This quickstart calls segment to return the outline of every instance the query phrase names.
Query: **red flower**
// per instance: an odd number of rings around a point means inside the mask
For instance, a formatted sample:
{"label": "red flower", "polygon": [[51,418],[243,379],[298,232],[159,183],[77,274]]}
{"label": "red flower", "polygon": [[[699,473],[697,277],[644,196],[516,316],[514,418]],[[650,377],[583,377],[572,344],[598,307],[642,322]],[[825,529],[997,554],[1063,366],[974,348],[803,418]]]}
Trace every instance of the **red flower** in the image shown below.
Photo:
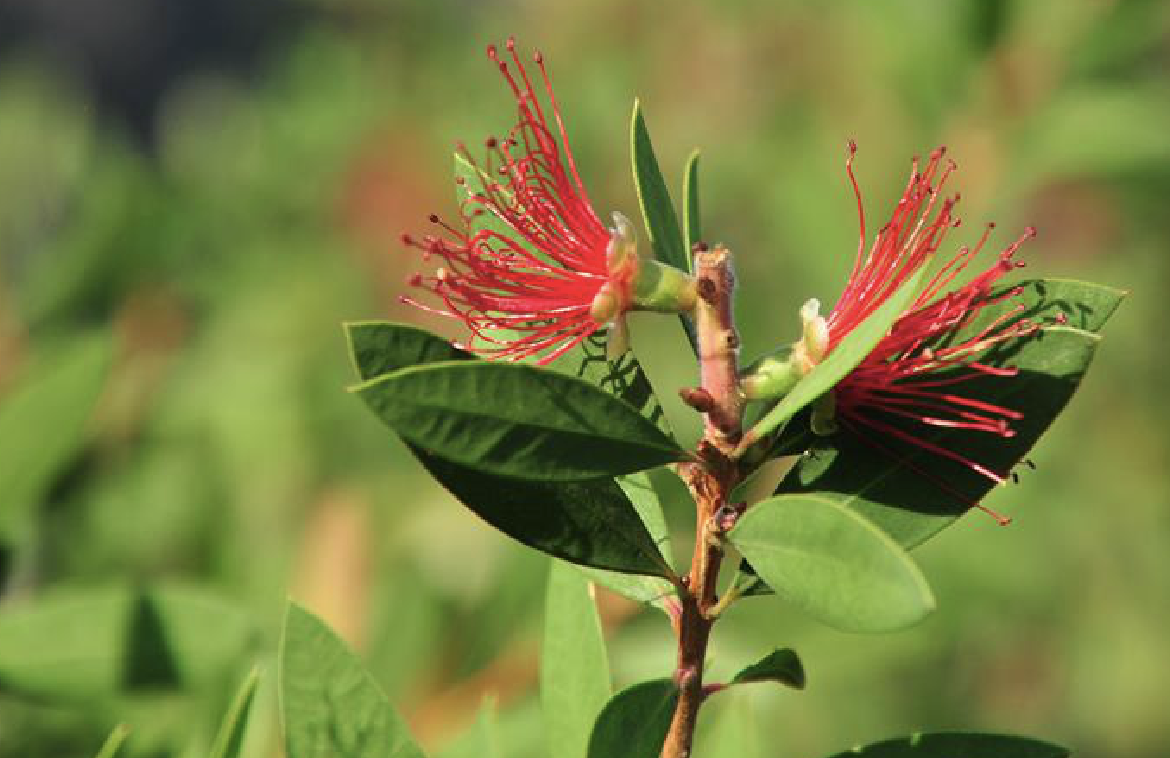
{"label": "red flower", "polygon": [[[629,226],[619,217],[616,230],[609,230],[595,214],[577,170],[541,54],[534,57],[549,103],[544,108],[511,38],[506,45],[512,63],[501,59],[494,45],[488,48],[488,57],[497,64],[518,105],[518,122],[503,140],[488,139],[486,163],[481,167],[460,149],[480,176],[480,186],[462,203],[460,223],[452,226],[431,215],[440,232],[417,238],[404,234],[404,243],[422,250],[424,260],[438,257],[443,263],[432,276],[413,275],[409,283],[439,297],[443,308],[431,308],[406,297],[402,299],[423,309],[461,320],[472,332],[467,347],[486,356],[515,360],[536,356],[541,364],[554,360],[629,308],[638,263]],[[485,213],[495,217],[499,224],[477,223]]]}
{"label": "red flower", "polygon": [[[947,428],[1012,437],[1015,433],[1012,425],[1023,417],[1021,411],[991,403],[965,392],[966,383],[983,376],[1010,377],[1018,374],[1015,368],[990,365],[980,360],[992,346],[1032,335],[1040,326],[1021,317],[1022,303],[1008,310],[985,327],[956,341],[948,338],[974,321],[985,307],[1020,295],[1020,289],[992,292],[994,286],[1007,272],[1024,265],[1012,259],[1022,243],[1036,233],[1031,228],[999,254],[993,264],[966,283],[946,293],[959,275],[982,250],[994,225],[990,225],[973,248],[963,247],[940,270],[869,355],[834,389],[835,419],[865,439],[864,428],[946,458],[999,483],[1007,476],[930,439],[928,429]],[[847,171],[857,199],[862,231],[855,265],[840,300],[825,321],[828,352],[932,258],[942,244],[948,230],[961,223],[952,213],[959,196],[942,197],[942,189],[956,165],[943,161],[944,149],[935,150],[922,171],[916,159],[909,182],[889,222],[881,229],[866,253],[865,222],[860,193],[851,165],[856,146],[851,142]],[[893,419],[910,420],[910,425],[891,423]]]}

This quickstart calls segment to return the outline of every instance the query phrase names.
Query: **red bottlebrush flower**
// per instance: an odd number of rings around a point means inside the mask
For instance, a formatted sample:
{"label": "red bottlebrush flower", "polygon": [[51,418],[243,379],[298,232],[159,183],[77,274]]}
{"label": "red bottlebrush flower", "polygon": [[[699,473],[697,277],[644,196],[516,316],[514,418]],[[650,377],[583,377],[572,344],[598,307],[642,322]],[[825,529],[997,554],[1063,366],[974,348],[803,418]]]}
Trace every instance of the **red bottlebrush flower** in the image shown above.
{"label": "red bottlebrush flower", "polygon": [[[994,263],[964,284],[946,291],[982,250],[994,225],[989,225],[975,246],[961,248],[939,271],[868,356],[834,389],[835,419],[869,442],[865,428],[953,461],[998,483],[1007,476],[932,440],[925,430],[942,427],[996,435],[1006,438],[1014,436],[1013,424],[1024,416],[1019,410],[997,405],[964,393],[966,383],[983,376],[1012,377],[1017,369],[990,365],[980,360],[992,346],[1032,335],[1040,326],[1020,316],[1023,304],[1007,310],[980,330],[955,340],[956,333],[976,320],[984,308],[1019,295],[1019,289],[991,291],[1006,273],[1024,265],[1012,259],[1022,243],[1036,233],[1031,228],[999,254]],[[860,191],[851,166],[856,147],[851,142],[847,171],[857,199],[861,230],[857,257],[844,292],[822,327],[826,354],[886,300],[916,271],[929,263],[943,243],[947,231],[961,222],[952,214],[959,196],[944,197],[941,191],[956,165],[943,161],[944,149],[935,150],[922,171],[916,159],[909,182],[889,222],[881,229],[866,252],[865,220]],[[897,418],[911,423],[891,423]]]}
{"label": "red bottlebrush flower", "polygon": [[[481,183],[462,204],[459,224],[451,225],[432,215],[440,232],[417,238],[404,234],[403,242],[423,251],[424,260],[439,258],[443,264],[432,276],[414,275],[410,284],[435,294],[444,307],[432,308],[406,297],[402,300],[429,311],[461,320],[472,332],[467,347],[488,357],[518,360],[535,356],[542,365],[554,360],[631,307],[638,261],[629,224],[617,216],[618,229],[608,230],[593,209],[573,159],[557,102],[541,54],[534,57],[549,102],[544,107],[511,38],[506,45],[512,61],[503,60],[494,46],[488,48],[489,58],[496,63],[518,104],[518,122],[504,139],[487,139],[487,161],[481,168],[460,148],[480,177]],[[486,213],[501,222],[486,226],[475,221]]]}

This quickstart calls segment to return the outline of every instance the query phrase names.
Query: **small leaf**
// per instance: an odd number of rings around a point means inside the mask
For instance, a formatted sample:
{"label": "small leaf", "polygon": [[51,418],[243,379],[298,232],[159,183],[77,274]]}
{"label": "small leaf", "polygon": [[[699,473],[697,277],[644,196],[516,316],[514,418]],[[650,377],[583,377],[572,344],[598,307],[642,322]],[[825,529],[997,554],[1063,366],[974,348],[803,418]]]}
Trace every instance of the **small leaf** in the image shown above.
{"label": "small leaf", "polygon": [[[495,476],[439,459],[415,446],[407,445],[435,479],[466,506],[490,524],[524,544],[576,564],[633,573],[672,577],[672,572],[633,507],[613,481],[606,479],[561,484],[529,482]],[[352,354],[359,376],[365,380],[421,362],[441,360],[475,360],[472,355],[421,329],[382,321],[346,325]],[[631,368],[641,370],[631,364],[620,376],[607,380],[605,386],[632,399],[646,398],[646,386],[628,377]],[[645,399],[638,407],[645,413],[650,406]],[[592,368],[581,367],[582,375],[591,376]]]}
{"label": "small leaf", "polygon": [[792,390],[753,426],[740,451],[753,442],[770,434],[790,419],[799,411],[829,391],[855,368],[887,334],[890,328],[918,294],[920,283],[927,269],[923,266],[863,322],[849,332],[825,359],[799,381]]}
{"label": "small leaf", "polygon": [[660,261],[683,271],[690,271],[690,257],[680,234],[678,218],[660,169],[642,113],[640,102],[635,100],[631,122],[631,145],[634,180],[645,224],[655,256]]}
{"label": "small leaf", "polygon": [[755,682],[775,681],[796,689],[803,689],[807,683],[804,668],[797,654],[792,649],[777,649],[756,663],[743,669],[731,680],[730,684],[739,684]]}
{"label": "small leaf", "polygon": [[[1008,471],[1021,460],[1071,399],[1094,355],[1101,338],[1086,330],[1099,330],[1118,305],[1123,294],[1116,290],[1072,281],[1042,280],[1022,283],[1022,297],[989,308],[963,332],[976,333],[1020,301],[1026,308],[1020,316],[1038,320],[1064,313],[1070,325],[1049,324],[1034,337],[1004,345],[981,360],[992,365],[1013,366],[1020,371],[1015,377],[980,377],[964,383],[964,395],[1022,411],[1025,417],[1013,425],[1016,436],[1005,438],[962,430],[928,429],[889,419],[921,438],[995,470]],[[995,482],[939,455],[886,438],[879,442],[893,454],[883,454],[874,449],[874,444],[843,428],[830,437],[816,439],[809,455],[803,456],[778,489],[777,493],[817,493],[859,512],[907,548],[921,544],[959,517],[994,488]],[[804,426],[798,419],[791,426]]]}
{"label": "small leaf", "polygon": [[550,754],[570,758],[585,758],[593,725],[612,694],[607,654],[600,621],[589,583],[577,570],[555,560],[551,562],[546,596],[540,682],[541,704]]}
{"label": "small leaf", "polygon": [[632,408],[587,382],[533,366],[479,362],[449,361],[402,369],[364,383],[353,389],[375,413],[405,440],[453,463],[498,475],[537,481],[575,481],[629,473],[682,459],[685,451]]}
{"label": "small leaf", "polygon": [[259,680],[260,674],[258,667],[254,667],[239,688],[220,726],[210,754],[210,758],[239,758],[251,706]]}
{"label": "small leaf", "polygon": [[891,631],[917,623],[934,609],[934,600],[924,578],[909,556],[879,529],[830,498],[811,495],[784,495],[765,500],[748,509],[728,535],[729,540],[776,593],[830,626],[846,631],[867,632]]}
{"label": "small leaf", "polygon": [[684,190],[683,194],[684,216],[684,224],[686,235],[686,248],[688,252],[693,250],[694,246],[702,241],[699,192],[698,187],[698,173],[700,153],[697,148],[689,156],[684,175]]}
{"label": "small leaf", "polygon": [[1067,758],[1070,754],[1067,749],[1034,739],[1014,736],[970,733],[933,733],[893,739],[849,750],[836,754],[831,758]]}
{"label": "small leaf", "polygon": [[589,744],[588,758],[658,758],[670,727],[679,694],[676,685],[669,679],[657,679],[634,685],[620,692],[608,702],[595,723]]}
{"label": "small leaf", "polygon": [[297,604],[289,603],[280,649],[280,700],[287,758],[422,758],[423,754],[410,736],[404,723],[351,649],[318,618]]}
{"label": "small leaf", "polygon": [[115,758],[118,754],[121,747],[129,735],[130,731],[129,727],[124,724],[118,724],[111,732],[97,754],[96,758]]}

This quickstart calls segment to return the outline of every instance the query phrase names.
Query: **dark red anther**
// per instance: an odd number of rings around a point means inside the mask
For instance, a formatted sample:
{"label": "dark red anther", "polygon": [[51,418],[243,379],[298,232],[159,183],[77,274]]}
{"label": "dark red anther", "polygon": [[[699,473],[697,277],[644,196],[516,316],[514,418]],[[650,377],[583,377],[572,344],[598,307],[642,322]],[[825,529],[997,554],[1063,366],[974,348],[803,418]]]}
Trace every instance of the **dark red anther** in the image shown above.
{"label": "dark red anther", "polygon": [[490,43],[487,47],[487,54],[489,58],[494,61],[498,60],[498,51],[496,45]]}
{"label": "dark red anther", "polygon": [[438,215],[433,213],[428,216],[429,221],[434,224],[440,224],[440,219]]}
{"label": "dark red anther", "polygon": [[534,62],[538,65],[543,65],[544,59],[542,52],[536,51],[533,57]]}
{"label": "dark red anther", "polygon": [[1055,322],[1060,325],[1064,325],[1068,324],[1069,320],[1067,315],[1063,312],[1058,312],[1054,318]]}
{"label": "dark red anther", "polygon": [[400,238],[403,245],[408,246],[415,246],[416,243],[414,238],[408,233],[403,233]]}
{"label": "dark red anther", "polygon": [[509,36],[506,42],[506,47],[509,52],[514,52],[516,44],[514,36]]}
{"label": "dark red anther", "polygon": [[494,149],[498,146],[498,142],[497,138],[493,136],[486,139],[485,142],[485,146],[489,149]]}
{"label": "dark red anther", "polygon": [[407,282],[408,286],[415,287],[421,287],[423,283],[423,278],[421,274],[416,273],[411,275],[407,278]]}

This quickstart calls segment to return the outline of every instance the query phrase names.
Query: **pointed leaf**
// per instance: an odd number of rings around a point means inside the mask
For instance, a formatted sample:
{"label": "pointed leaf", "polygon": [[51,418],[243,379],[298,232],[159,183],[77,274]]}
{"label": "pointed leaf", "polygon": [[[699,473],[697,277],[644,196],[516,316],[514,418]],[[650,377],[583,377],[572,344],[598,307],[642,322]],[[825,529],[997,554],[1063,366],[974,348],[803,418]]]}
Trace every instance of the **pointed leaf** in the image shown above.
{"label": "pointed leaf", "polygon": [[[414,446],[407,445],[435,479],[465,505],[491,525],[527,545],[573,563],[624,572],[665,576],[673,575],[636,511],[615,483],[607,479],[569,483],[539,483],[499,477],[442,460]],[[352,356],[360,377],[368,380],[386,372],[429,361],[448,359],[474,361],[474,357],[424,330],[396,323],[347,324]]]}
{"label": "pointed leaf", "polygon": [[97,754],[96,758],[115,758],[130,733],[129,727],[124,724],[118,724],[111,732]]}
{"label": "pointed leaf", "polygon": [[970,733],[933,733],[888,740],[863,747],[858,747],[837,754],[831,758],[1067,758],[1070,754],[1067,749],[1034,739],[1014,736]]}
{"label": "pointed leaf", "polygon": [[594,726],[589,745],[588,758],[658,758],[670,726],[679,695],[677,687],[670,679],[657,679],[634,685],[618,693],[605,707]]}
{"label": "pointed leaf", "polygon": [[776,593],[830,626],[846,631],[875,632],[895,630],[917,623],[932,611],[935,603],[928,586],[914,562],[882,531],[832,499],[810,495],[789,495],[774,497],[752,506],[739,520],[727,537]]}
{"label": "pointed leaf", "polygon": [[662,262],[684,271],[690,271],[690,257],[683,243],[676,212],[660,169],[642,113],[640,102],[635,100],[631,122],[631,145],[634,180],[645,224],[655,257]]}
{"label": "pointed leaf", "polygon": [[[1058,312],[1066,314],[1070,325],[1050,324],[1032,338],[1005,345],[981,360],[993,365],[1014,366],[1020,371],[1015,377],[982,377],[964,383],[964,395],[1022,411],[1024,418],[1014,424],[1015,437],[1005,438],[962,430],[923,430],[920,425],[904,427],[920,437],[995,470],[1007,471],[1017,465],[1071,399],[1092,359],[1101,338],[1086,330],[1099,329],[1119,304],[1122,294],[1116,290],[1072,281],[1037,281],[1023,283],[1024,316],[1035,319],[1051,318]],[[874,443],[843,428],[834,435],[816,440],[809,455],[802,457],[776,492],[808,492],[831,498],[867,517],[905,547],[917,546],[954,521],[995,487],[994,481],[943,457],[888,439],[877,440],[889,453],[878,452]],[[1007,302],[985,313],[967,329],[977,331],[1013,305]]]}
{"label": "pointed leaf", "polygon": [[795,387],[752,427],[746,443],[762,438],[776,430],[802,409],[829,391],[858,365],[884,337],[891,327],[917,295],[923,277],[927,270],[925,266],[908,278],[887,301],[847,335],[827,357],[797,383]]}
{"label": "pointed leaf", "polygon": [[684,216],[684,224],[686,235],[686,250],[690,251],[702,240],[699,193],[698,186],[698,173],[700,153],[697,148],[689,156],[684,176],[684,190],[683,194]]}
{"label": "pointed leaf", "polygon": [[612,694],[607,654],[600,621],[589,582],[574,568],[555,560],[551,562],[546,598],[540,681],[541,704],[550,754],[570,758],[585,758],[593,725]]}
{"label": "pointed leaf", "polygon": [[211,751],[209,758],[239,758],[251,706],[260,677],[259,667],[254,667],[239,688],[221,724]]}
{"label": "pointed leaf", "polygon": [[353,389],[375,413],[405,440],[453,463],[497,475],[537,481],[575,481],[630,473],[681,459],[685,454],[680,447],[629,406],[587,382],[533,366],[479,362],[451,361],[407,368],[371,380]]}
{"label": "pointed leaf", "polygon": [[351,649],[317,617],[295,603],[289,603],[280,649],[280,700],[287,758],[423,758],[423,754],[412,739],[404,723]]}
{"label": "pointed leaf", "polygon": [[776,650],[756,663],[743,669],[731,680],[730,684],[739,684],[755,682],[775,681],[796,689],[803,689],[806,684],[806,678],[802,663],[794,651],[786,648]]}

